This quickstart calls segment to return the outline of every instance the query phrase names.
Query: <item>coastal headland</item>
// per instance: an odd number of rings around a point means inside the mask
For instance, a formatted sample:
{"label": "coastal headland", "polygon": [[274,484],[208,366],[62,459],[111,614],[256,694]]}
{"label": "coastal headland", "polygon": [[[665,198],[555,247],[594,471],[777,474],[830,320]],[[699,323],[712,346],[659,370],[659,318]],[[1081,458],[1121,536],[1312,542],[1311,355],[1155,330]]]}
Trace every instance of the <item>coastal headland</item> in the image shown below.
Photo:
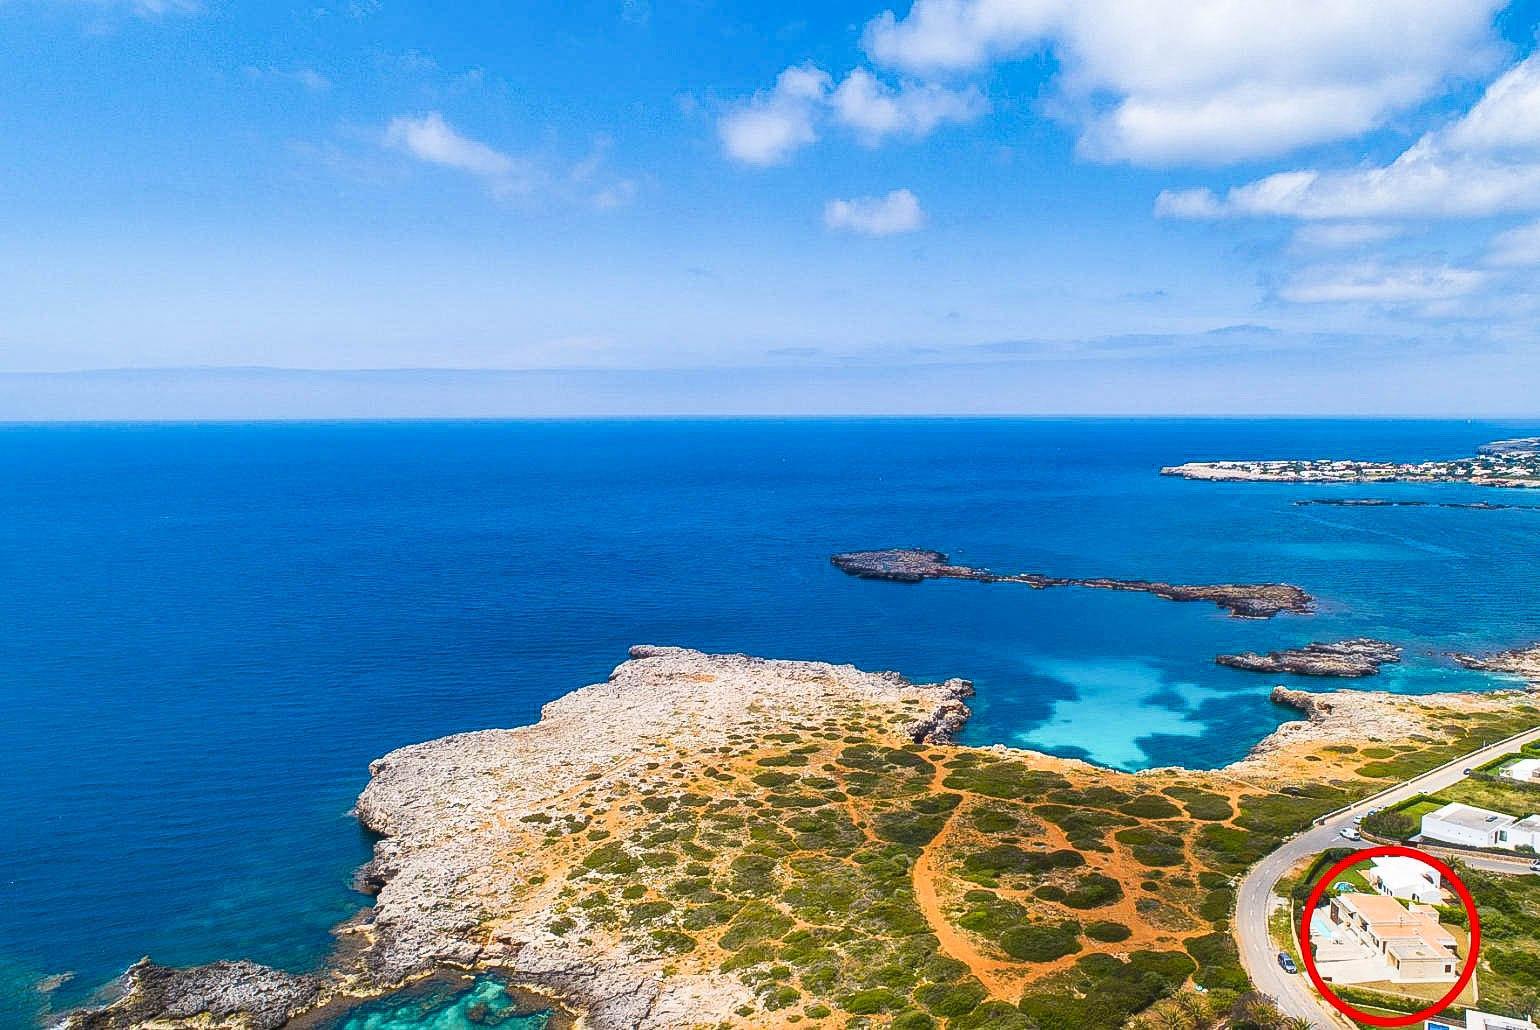
{"label": "coastal headland", "polygon": [[1036,589],[1067,587],[1143,592],[1174,601],[1209,601],[1238,618],[1270,618],[1281,613],[1308,614],[1313,608],[1313,598],[1300,588],[1289,584],[1232,584],[1186,585],[1155,581],[1102,578],[1067,578],[1034,573],[1001,574],[991,570],[950,563],[946,553],[927,549],[893,548],[839,553],[831,557],[832,564],[849,575],[859,578],[914,584],[929,579],[956,579],[980,582],[1021,584]]}
{"label": "coastal headland", "polygon": [[423,977],[458,970],[495,970],[515,986],[539,992],[598,1028],[821,1025],[1114,1028],[1142,1010],[1194,1000],[1210,1006],[1237,1003],[1248,988],[1232,936],[1233,878],[1317,815],[1540,719],[1540,704],[1524,689],[1414,697],[1360,691],[1275,693],[1275,701],[1303,711],[1236,764],[1212,772],[1167,768],[1130,774],[1004,746],[973,748],[949,742],[967,718],[968,681],[925,684],[845,666],[639,645],[608,679],[550,702],[534,726],[461,734],[400,749],[374,762],[356,814],[380,839],[359,881],[378,893],[375,904],[338,929],[339,947],[326,968],[304,977],[237,962],[174,971],[143,962],[127,975],[124,995],[106,1008],[67,1017],[71,1027],[276,1027],[341,998],[378,994]]}
{"label": "coastal headland", "polygon": [[1195,461],[1161,468],[1161,475],[1208,481],[1318,483],[1451,482],[1498,487],[1540,488],[1540,438],[1525,438],[1492,442],[1482,446],[1474,456],[1450,460],[1437,460],[1414,463],[1336,459]]}

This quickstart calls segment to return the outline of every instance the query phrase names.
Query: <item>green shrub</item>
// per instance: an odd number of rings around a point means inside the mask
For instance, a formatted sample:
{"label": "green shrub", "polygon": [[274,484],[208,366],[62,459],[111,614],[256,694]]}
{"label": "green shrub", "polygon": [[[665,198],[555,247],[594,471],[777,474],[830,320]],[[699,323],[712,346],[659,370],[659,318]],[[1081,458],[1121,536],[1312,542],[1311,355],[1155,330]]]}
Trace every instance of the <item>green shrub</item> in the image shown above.
{"label": "green shrub", "polygon": [[999,944],[1004,952],[1014,958],[1035,962],[1049,962],[1080,950],[1078,926],[1072,922],[1060,925],[1038,924],[1012,927],[1000,935]]}
{"label": "green shrub", "polygon": [[1169,801],[1155,794],[1144,794],[1119,806],[1119,810],[1127,814],[1142,818],[1153,819],[1166,819],[1181,815],[1181,809]]}
{"label": "green shrub", "polygon": [[1128,939],[1132,933],[1131,929],[1124,924],[1112,921],[1097,921],[1088,924],[1085,930],[1086,935],[1094,940],[1105,943],[1115,943]]}

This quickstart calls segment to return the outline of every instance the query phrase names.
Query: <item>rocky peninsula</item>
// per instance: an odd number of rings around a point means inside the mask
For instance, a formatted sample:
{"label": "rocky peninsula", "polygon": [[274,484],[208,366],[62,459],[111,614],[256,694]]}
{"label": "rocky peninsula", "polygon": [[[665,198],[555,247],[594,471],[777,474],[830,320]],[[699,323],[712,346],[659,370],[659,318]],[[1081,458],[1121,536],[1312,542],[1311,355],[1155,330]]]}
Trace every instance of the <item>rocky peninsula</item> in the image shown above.
{"label": "rocky peninsula", "polygon": [[1462,666],[1474,670],[1522,677],[1535,684],[1540,684],[1540,643],[1516,649],[1483,655],[1460,653],[1451,653],[1450,658]]}
{"label": "rocky peninsula", "polygon": [[1232,617],[1262,619],[1285,613],[1306,614],[1313,610],[1313,598],[1303,590],[1290,584],[1236,584],[1184,585],[1156,581],[1103,578],[1066,578],[1033,573],[1001,574],[991,570],[950,563],[945,553],[927,549],[895,548],[841,553],[831,556],[831,564],[853,577],[914,584],[929,579],[957,579],[988,583],[1015,583],[1038,589],[1073,586],[1094,589],[1144,592],[1172,601],[1208,601],[1227,611]]}
{"label": "rocky peninsula", "polygon": [[356,814],[382,838],[360,880],[378,892],[377,903],[337,930],[341,944],[325,970],[303,977],[236,961],[177,971],[142,962],[125,977],[123,997],[104,1009],[68,1016],[69,1027],[277,1028],[332,1004],[456,970],[494,970],[512,984],[556,999],[597,1030],[810,1025],[1065,1027],[1110,1030],[1177,993],[1220,1012],[1248,987],[1229,932],[1233,877],[1319,813],[1540,718],[1534,698],[1519,691],[1410,697],[1361,692],[1275,694],[1309,716],[1281,727],[1239,764],[1209,772],[1170,768],[1129,774],[1004,746],[973,748],[946,742],[967,718],[968,681],[925,684],[845,666],[641,646],[606,680],[548,703],[534,726],[467,733],[399,749],[374,762]]}
{"label": "rocky peninsula", "polygon": [[1460,459],[1405,463],[1337,459],[1197,461],[1162,468],[1160,474],[1196,480],[1308,483],[1453,482],[1497,487],[1540,488],[1540,451],[1531,439],[1496,441],[1483,446],[1475,456]]}
{"label": "rocky peninsula", "polygon": [[1394,644],[1369,638],[1354,638],[1347,640],[1325,643],[1311,643],[1299,648],[1280,650],[1263,654],[1252,652],[1219,655],[1215,657],[1216,664],[1248,671],[1270,673],[1285,673],[1309,676],[1354,678],[1376,675],[1382,665],[1401,661],[1402,648]]}

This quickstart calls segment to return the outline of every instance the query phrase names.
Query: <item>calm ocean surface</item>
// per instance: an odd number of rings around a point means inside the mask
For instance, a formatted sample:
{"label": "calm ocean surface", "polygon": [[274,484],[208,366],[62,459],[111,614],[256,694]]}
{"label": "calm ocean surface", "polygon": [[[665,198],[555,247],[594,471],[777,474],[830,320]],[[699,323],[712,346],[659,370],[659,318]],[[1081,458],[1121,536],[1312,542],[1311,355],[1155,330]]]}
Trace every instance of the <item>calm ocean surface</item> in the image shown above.
{"label": "calm ocean surface", "polygon": [[[636,641],[895,668],[916,679],[970,676],[980,690],[967,740],[1029,745],[1122,767],[1226,764],[1288,716],[1265,697],[1276,679],[1215,667],[1214,654],[1369,633],[1408,645],[1408,661],[1370,684],[1405,691],[1480,687],[1491,681],[1449,668],[1435,651],[1512,646],[1540,635],[1540,511],[1295,507],[1297,497],[1359,496],[1503,500],[1540,506],[1540,494],[1453,486],[1314,487],[1202,484],[1158,477],[1160,464],[1220,457],[1455,458],[1494,438],[1540,433],[1535,422],[897,421],[279,424],[0,427],[0,785],[0,1025],[26,1025],[42,1007],[38,978],[73,971],[54,1004],[74,1003],[143,954],[171,964],[240,957],[301,969],[325,956],[329,929],[364,903],[347,885],[370,845],[347,812],[373,758],[404,744],[470,729],[530,723],[544,701],[606,676]],[[939,582],[908,586],[853,580],[828,566],[832,551],[898,545],[934,547],[989,568],[1196,582],[1289,580],[1320,598],[1320,615],[1251,622],[1143,595]]]}

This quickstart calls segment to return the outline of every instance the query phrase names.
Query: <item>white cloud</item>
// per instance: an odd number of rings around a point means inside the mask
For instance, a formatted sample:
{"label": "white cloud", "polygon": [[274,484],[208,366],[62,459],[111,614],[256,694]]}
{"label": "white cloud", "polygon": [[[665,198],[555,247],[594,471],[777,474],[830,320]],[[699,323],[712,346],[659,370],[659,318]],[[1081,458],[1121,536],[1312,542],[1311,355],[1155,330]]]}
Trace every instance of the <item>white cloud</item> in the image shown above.
{"label": "white cloud", "polygon": [[815,121],[833,84],[829,74],[812,65],[790,66],[780,73],[773,88],[759,93],[732,108],[719,122],[718,129],[722,144],[730,157],[747,164],[766,166],[785,162],[795,151],[817,140]]}
{"label": "white cloud", "polygon": [[905,17],[886,11],[868,23],[862,43],[874,62],[919,76],[974,71],[992,62],[1050,49],[1060,64],[1057,106],[1082,127],[1081,151],[1090,157],[1153,164],[1183,162],[1220,163],[1286,153],[1301,146],[1359,135],[1430,96],[1451,76],[1469,74],[1486,67],[1493,55],[1492,17],[1503,0],[1364,0],[1335,4],[1311,0],[995,0],[917,0]]}
{"label": "white cloud", "polygon": [[972,121],[988,111],[987,101],[978,87],[952,89],[936,84],[905,81],[896,86],[883,82],[865,68],[853,69],[836,88],[831,75],[809,64],[788,67],[780,73],[774,86],[732,106],[719,121],[718,130],[726,154],[743,163],[762,166],[784,163],[793,153],[817,140],[820,126],[829,119],[853,131],[865,145],[875,145],[892,136],[921,139],[943,124]]}
{"label": "white cloud", "polygon": [[1431,217],[1478,217],[1513,211],[1540,210],[1540,55],[1533,55],[1504,72],[1466,114],[1447,126],[1428,132],[1388,165],[1332,171],[1300,170],[1278,173],[1218,194],[1207,189],[1166,191],[1157,198],[1156,213],[1170,217],[1215,218],[1230,215],[1277,216],[1305,219],[1345,219]]}
{"label": "white cloud", "polygon": [[531,171],[526,164],[483,143],[464,136],[447,123],[438,111],[421,116],[401,116],[392,120],[383,137],[387,145],[403,151],[424,162],[458,170],[483,179],[497,195],[527,190]]}
{"label": "white cloud", "polygon": [[1280,293],[1285,299],[1300,303],[1364,302],[1390,304],[1448,300],[1472,293],[1484,284],[1486,276],[1480,271],[1443,265],[1431,266],[1408,265],[1386,266],[1373,262],[1308,269],[1291,280]]}
{"label": "white cloud", "polygon": [[838,120],[858,133],[865,143],[874,144],[893,134],[921,139],[945,122],[967,122],[979,117],[989,108],[982,92],[975,87],[953,90],[934,84],[905,83],[896,88],[882,82],[865,69],[857,68],[844,79],[832,95],[833,110]]}
{"label": "white cloud", "polygon": [[1319,223],[1300,226],[1294,233],[1293,241],[1296,246],[1323,249],[1347,249],[1385,241],[1399,236],[1403,230],[1398,226],[1376,223],[1352,222]]}
{"label": "white cloud", "polygon": [[872,236],[888,236],[916,231],[924,225],[924,214],[914,193],[907,189],[896,189],[881,197],[864,197],[847,200],[841,199],[830,200],[825,206],[824,220],[827,228]]}
{"label": "white cloud", "polygon": [[1488,264],[1505,267],[1540,266],[1540,221],[1499,233],[1493,240],[1485,260]]}

